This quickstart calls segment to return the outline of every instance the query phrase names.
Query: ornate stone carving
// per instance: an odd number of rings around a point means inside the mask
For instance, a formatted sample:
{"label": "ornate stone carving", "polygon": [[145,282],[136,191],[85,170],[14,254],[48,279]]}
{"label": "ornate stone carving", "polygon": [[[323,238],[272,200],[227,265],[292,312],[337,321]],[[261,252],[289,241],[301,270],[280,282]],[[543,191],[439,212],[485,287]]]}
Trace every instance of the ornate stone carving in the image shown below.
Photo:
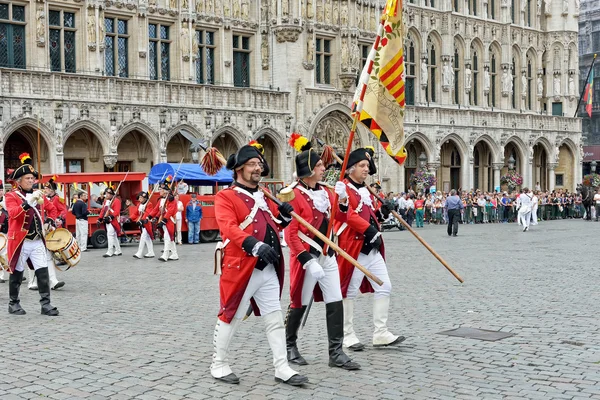
{"label": "ornate stone carving", "polygon": [[36,42],[38,47],[44,47],[46,42],[46,14],[44,10],[44,4],[38,4],[36,11]]}
{"label": "ornate stone carving", "polygon": [[118,155],[116,154],[109,154],[103,156],[104,163],[107,168],[113,168],[116,164]]}
{"label": "ornate stone carving", "polygon": [[302,27],[295,25],[279,25],[273,29],[277,39],[278,43],[291,42],[295,42],[298,40],[299,36],[302,31]]}
{"label": "ornate stone carving", "polygon": [[339,76],[344,90],[349,91],[353,84],[355,83],[356,79],[356,74],[352,73],[348,74],[348,73],[344,74],[340,74]]}
{"label": "ornate stone carving", "polygon": [[89,8],[87,16],[87,41],[88,47],[90,51],[96,51],[96,22],[95,11],[93,8]]}
{"label": "ornate stone carving", "polygon": [[261,53],[262,69],[264,70],[268,70],[269,68],[269,48],[268,37],[267,33],[262,35],[261,44]]}

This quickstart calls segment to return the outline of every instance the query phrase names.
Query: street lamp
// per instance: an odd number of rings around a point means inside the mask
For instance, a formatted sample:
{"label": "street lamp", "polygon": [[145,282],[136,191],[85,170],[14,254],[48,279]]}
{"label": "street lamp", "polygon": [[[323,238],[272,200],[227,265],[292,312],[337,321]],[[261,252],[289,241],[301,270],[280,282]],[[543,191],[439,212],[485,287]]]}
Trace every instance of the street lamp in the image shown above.
{"label": "street lamp", "polygon": [[591,162],[591,172],[594,173],[596,172],[597,163],[595,160]]}
{"label": "street lamp", "polygon": [[422,151],[419,157],[419,164],[421,169],[424,169],[425,166],[427,161],[427,157],[425,153],[423,152]]}
{"label": "street lamp", "polygon": [[509,170],[514,170],[515,166],[515,160],[512,154],[511,154],[509,159],[508,162],[508,166]]}

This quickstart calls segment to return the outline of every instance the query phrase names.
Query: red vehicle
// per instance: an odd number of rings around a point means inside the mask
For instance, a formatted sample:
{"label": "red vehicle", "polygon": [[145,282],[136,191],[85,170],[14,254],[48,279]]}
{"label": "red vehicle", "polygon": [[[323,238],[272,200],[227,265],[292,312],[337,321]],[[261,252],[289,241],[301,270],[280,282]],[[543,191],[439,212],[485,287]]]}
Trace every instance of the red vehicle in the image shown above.
{"label": "red vehicle", "polygon": [[[210,242],[219,239],[219,231],[214,212],[214,201],[215,195],[220,188],[227,187],[233,181],[232,173],[224,168],[214,176],[209,176],[204,172],[199,164],[189,164],[161,163],[154,166],[149,173],[148,177],[150,185],[160,182],[170,175],[176,181],[180,181],[175,188],[174,193],[179,194],[179,199],[183,204],[184,210],[182,214],[182,239],[187,242],[187,226],[185,222],[185,208],[190,200],[192,193],[196,193],[202,207],[202,217],[200,225],[200,238],[201,242]],[[262,183],[273,193],[277,193],[285,184],[280,181],[268,181]],[[151,198],[151,203],[156,204],[159,196],[158,191],[156,191]]]}
{"label": "red vehicle", "polygon": [[[107,238],[103,223],[98,226],[97,222],[101,204],[95,204],[94,201],[104,190],[107,186],[112,185],[116,188],[123,179],[117,194],[121,198],[123,205],[128,198],[136,203],[136,196],[142,189],[142,181],[146,178],[146,174],[137,172],[123,173],[118,172],[112,173],[102,173],[73,173],[55,174],[55,182],[59,184],[58,194],[68,207],[72,204],[74,196],[79,192],[84,191],[88,193],[88,208],[90,212],[88,219],[90,243],[96,248],[103,248],[107,247]],[[66,228],[75,234],[75,217],[70,211],[67,214]],[[125,230],[126,235],[137,235],[140,233],[139,229]],[[53,175],[49,175],[42,178],[43,183],[47,182]]]}

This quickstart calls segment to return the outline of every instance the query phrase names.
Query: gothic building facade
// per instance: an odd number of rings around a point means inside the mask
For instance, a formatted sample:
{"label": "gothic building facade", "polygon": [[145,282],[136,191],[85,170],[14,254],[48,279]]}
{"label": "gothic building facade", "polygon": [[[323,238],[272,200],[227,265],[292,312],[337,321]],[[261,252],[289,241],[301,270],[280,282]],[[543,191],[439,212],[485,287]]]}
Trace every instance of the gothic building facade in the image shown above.
{"label": "gothic building facade", "polygon": [[[37,131],[39,126],[43,172],[91,172],[120,169],[148,171],[155,162],[191,160],[188,141],[179,133],[181,128],[219,148],[226,155],[253,138],[264,144],[274,180],[291,180],[294,152],[285,141],[293,130],[344,149],[352,121],[350,110],[356,80],[371,47],[384,2],[369,0],[0,0],[0,169],[14,168],[21,151],[37,152]],[[404,118],[408,159],[402,168],[378,150],[379,176],[385,190],[405,190],[416,168],[427,168],[437,174],[439,190],[453,188],[494,190],[511,159],[529,187],[539,182],[543,189],[572,188],[581,180],[581,123],[573,117],[578,95],[579,75],[577,43],[579,0],[404,0],[407,111]],[[360,126],[354,145],[377,145],[375,138]]]}

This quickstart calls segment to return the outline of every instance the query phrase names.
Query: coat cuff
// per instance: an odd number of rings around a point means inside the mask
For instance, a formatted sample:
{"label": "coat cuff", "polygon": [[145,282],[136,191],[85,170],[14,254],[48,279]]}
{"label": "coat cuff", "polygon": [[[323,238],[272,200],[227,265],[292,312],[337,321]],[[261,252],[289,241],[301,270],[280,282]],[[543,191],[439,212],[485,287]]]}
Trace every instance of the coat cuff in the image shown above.
{"label": "coat cuff", "polygon": [[252,236],[248,236],[242,243],[242,249],[248,254],[253,256],[252,252],[255,245],[259,242],[256,238]]}
{"label": "coat cuff", "polygon": [[25,203],[21,203],[23,204],[21,205],[24,211],[26,211],[30,209],[31,208],[32,208],[27,202],[23,202]]}
{"label": "coat cuff", "polygon": [[313,258],[310,253],[306,251],[302,251],[302,252],[298,254],[297,258],[300,263],[301,263],[303,267],[311,260],[313,259]]}
{"label": "coat cuff", "polygon": [[347,212],[349,207],[348,206],[348,201],[346,204],[338,203],[339,209],[341,212],[345,213]]}
{"label": "coat cuff", "polygon": [[365,242],[370,243],[377,234],[379,234],[379,233],[373,226],[369,226],[365,232],[364,233],[365,238]]}

